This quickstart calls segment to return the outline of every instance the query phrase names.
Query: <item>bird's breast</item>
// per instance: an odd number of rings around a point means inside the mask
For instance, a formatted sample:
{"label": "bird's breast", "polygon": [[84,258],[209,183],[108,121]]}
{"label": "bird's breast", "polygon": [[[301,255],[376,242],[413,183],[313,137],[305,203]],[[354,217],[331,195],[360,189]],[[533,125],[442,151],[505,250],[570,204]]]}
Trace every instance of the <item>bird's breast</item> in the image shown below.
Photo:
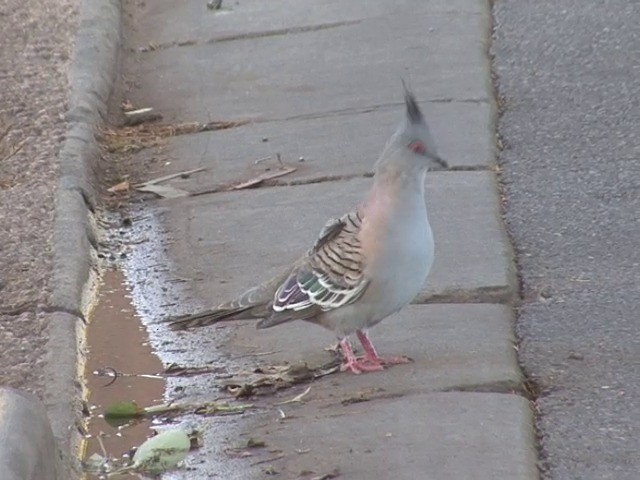
{"label": "bird's breast", "polygon": [[380,224],[374,227],[376,231],[369,236],[376,239],[371,243],[372,255],[367,255],[368,262],[366,276],[372,280],[366,294],[375,302],[379,302],[385,307],[380,310],[382,318],[373,320],[378,321],[386,316],[399,310],[414,299],[423,286],[432,264],[434,255],[434,241],[425,206],[424,201],[407,205]]}

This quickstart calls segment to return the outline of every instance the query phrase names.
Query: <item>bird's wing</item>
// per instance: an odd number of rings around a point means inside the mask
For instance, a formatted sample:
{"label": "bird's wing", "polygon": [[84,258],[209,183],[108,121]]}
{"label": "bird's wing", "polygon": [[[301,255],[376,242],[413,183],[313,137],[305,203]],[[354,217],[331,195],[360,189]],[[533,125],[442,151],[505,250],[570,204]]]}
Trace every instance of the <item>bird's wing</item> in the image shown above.
{"label": "bird's wing", "polygon": [[273,313],[258,324],[258,328],[264,328],[295,319],[311,318],[319,313],[337,308],[354,302],[363,294],[369,283],[364,274],[365,260],[358,234],[362,224],[362,216],[357,210],[337,220],[333,219],[327,223],[320,233],[317,241],[308,253],[306,258],[295,267],[275,293],[272,306]]}
{"label": "bird's wing", "polygon": [[288,277],[292,268],[259,285],[253,287],[234,299],[219,305],[214,308],[193,314],[185,315],[168,319],[170,327],[175,330],[183,330],[210,325],[221,321],[262,318],[269,316],[271,312],[271,306],[275,293],[280,286]]}
{"label": "bird's wing", "polygon": [[338,219],[331,219],[321,231],[315,243],[305,256],[299,259],[288,270],[266,282],[250,289],[231,301],[222,304],[210,310],[169,319],[171,328],[177,330],[195,328],[227,320],[262,318],[257,324],[258,328],[267,328],[290,320],[310,318],[322,312],[337,308],[355,301],[363,294],[369,283],[363,273],[365,261],[358,235],[362,222],[362,216],[357,210]]}

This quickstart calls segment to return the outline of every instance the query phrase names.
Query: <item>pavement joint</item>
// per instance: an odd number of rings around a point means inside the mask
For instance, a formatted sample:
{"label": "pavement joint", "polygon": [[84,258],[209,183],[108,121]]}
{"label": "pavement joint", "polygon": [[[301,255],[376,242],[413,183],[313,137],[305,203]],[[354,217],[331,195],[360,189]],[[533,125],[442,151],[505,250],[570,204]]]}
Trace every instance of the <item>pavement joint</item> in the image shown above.
{"label": "pavement joint", "polygon": [[445,171],[458,172],[463,172],[484,171],[494,171],[493,167],[489,165],[484,165],[468,166],[460,165],[458,166],[451,166]]}
{"label": "pavement joint", "polygon": [[131,49],[132,52],[143,53],[148,53],[173,48],[212,44],[240,40],[253,39],[304,33],[335,28],[357,24],[362,20],[354,20],[352,21],[344,21],[296,27],[292,27],[270,30],[216,36],[202,42],[194,39],[179,41],[168,42],[159,44],[151,44],[146,47],[140,47],[136,49]]}
{"label": "pavement joint", "polygon": [[[230,127],[211,130],[207,129],[193,132],[175,133],[170,136],[207,134],[212,132],[228,130],[234,128],[240,128],[247,125],[295,121],[303,121],[361,115],[376,112],[393,111],[404,105],[400,102],[389,102],[375,105],[371,105],[363,107],[353,107],[295,115],[283,117],[261,118],[244,118],[237,121],[229,122],[238,124]],[[421,99],[420,104],[451,104],[455,103],[464,104],[474,104],[479,105],[492,103],[488,98],[459,98],[447,97],[443,98]],[[458,169],[463,169],[466,167],[461,167]]]}
{"label": "pavement joint", "polygon": [[271,180],[267,180],[261,183],[259,187],[253,188],[233,189],[226,185],[217,186],[213,188],[190,193],[189,197],[193,197],[234,192],[238,193],[247,190],[252,190],[277,187],[284,187],[334,182],[346,181],[358,178],[369,178],[374,175],[370,172],[366,173],[349,175],[339,175],[335,176],[327,175],[319,177],[302,179],[290,181],[286,181],[277,179]]}
{"label": "pavement joint", "polygon": [[62,314],[67,314],[76,317],[80,320],[86,325],[87,321],[83,312],[79,309],[72,309],[56,306],[48,306],[41,309],[42,313],[55,314],[57,313]]}
{"label": "pavement joint", "polygon": [[445,291],[441,293],[429,293],[423,292],[411,303],[416,304],[431,304],[435,303],[450,304],[462,304],[469,303],[474,304],[478,303],[499,304],[511,304],[514,300],[518,298],[518,292],[514,290],[511,286],[492,286],[488,287],[478,287],[471,289],[453,289]]}
{"label": "pavement joint", "polygon": [[[258,188],[282,187],[306,185],[324,183],[346,181],[359,178],[371,178],[374,172],[368,172],[343,175],[323,175],[316,177],[288,180],[281,178],[263,181]],[[231,189],[226,185],[221,185],[213,188],[193,192],[188,196],[192,197],[233,192],[238,192],[245,189]],[[487,299],[488,303],[495,303],[496,298],[510,297],[511,291],[505,291],[499,287],[490,287],[481,297]],[[479,165],[477,166],[453,166],[439,172],[470,172],[493,171],[493,167]],[[442,301],[448,303],[453,303],[458,302],[461,297],[465,299],[461,303],[473,302],[471,303],[477,303],[476,297],[470,297],[467,293],[463,293],[462,297],[456,292],[439,297],[437,301]]]}
{"label": "pavement joint", "polygon": [[[263,118],[252,120],[252,123],[261,123],[308,120],[364,114],[380,111],[396,110],[403,105],[401,102],[389,102],[363,107],[353,107],[342,109],[338,109],[321,112],[316,112],[277,118]],[[429,104],[427,103],[440,104],[458,103],[469,104],[489,104],[491,100],[484,98],[459,98],[448,97],[444,98],[420,99],[420,104]]]}
{"label": "pavement joint", "polygon": [[529,393],[521,382],[504,381],[502,382],[495,382],[475,384],[454,386],[439,391],[444,392],[494,393],[501,394],[518,395],[530,401],[533,399]]}

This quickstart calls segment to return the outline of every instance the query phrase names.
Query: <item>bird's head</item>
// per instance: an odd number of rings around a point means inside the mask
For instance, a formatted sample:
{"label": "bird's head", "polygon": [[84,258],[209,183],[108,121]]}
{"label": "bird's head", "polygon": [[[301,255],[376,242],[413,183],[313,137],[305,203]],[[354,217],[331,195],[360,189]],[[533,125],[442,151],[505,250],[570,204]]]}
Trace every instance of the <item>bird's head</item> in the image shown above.
{"label": "bird's head", "polygon": [[401,154],[415,155],[414,159],[427,168],[427,170],[440,170],[448,168],[447,164],[438,154],[437,149],[429,128],[414,96],[403,80],[404,95],[406,110],[405,114],[398,128],[389,141],[387,148],[390,154]]}

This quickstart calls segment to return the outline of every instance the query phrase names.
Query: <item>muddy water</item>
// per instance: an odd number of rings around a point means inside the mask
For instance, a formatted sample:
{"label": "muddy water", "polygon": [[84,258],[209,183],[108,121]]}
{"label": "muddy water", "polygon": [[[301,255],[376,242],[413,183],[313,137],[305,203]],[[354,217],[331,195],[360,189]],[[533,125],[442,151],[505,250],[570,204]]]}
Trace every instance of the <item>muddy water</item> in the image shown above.
{"label": "muddy water", "polygon": [[[162,371],[162,364],[148,344],[146,331],[135,311],[122,273],[117,270],[110,270],[105,273],[96,308],[92,313],[87,331],[87,357],[85,375],[88,392],[88,402],[92,414],[88,425],[91,436],[87,441],[85,458],[96,452],[103,454],[96,436],[102,432],[103,445],[109,457],[119,457],[133,446],[139,445],[152,434],[148,421],[119,428],[109,425],[100,415],[105,407],[119,402],[134,401],[141,407],[162,403],[165,385],[164,379],[131,376],[142,374],[155,374]],[[107,386],[114,378],[93,375],[93,371],[108,368],[127,375],[116,378],[115,382]]]}

